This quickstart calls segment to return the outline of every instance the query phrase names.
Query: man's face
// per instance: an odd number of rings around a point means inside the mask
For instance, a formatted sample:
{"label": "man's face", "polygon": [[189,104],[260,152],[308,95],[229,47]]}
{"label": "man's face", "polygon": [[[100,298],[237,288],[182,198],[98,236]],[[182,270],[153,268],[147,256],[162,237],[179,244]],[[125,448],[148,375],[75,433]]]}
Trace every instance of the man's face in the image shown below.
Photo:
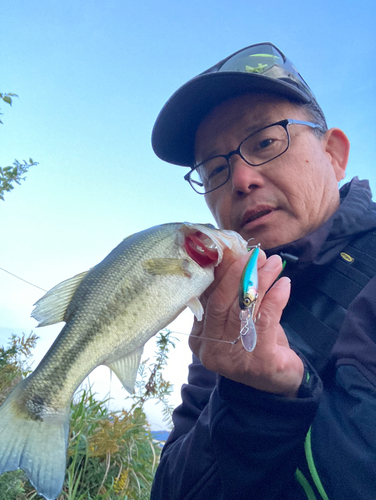
{"label": "man's face", "polygon": [[[339,205],[338,181],[343,177],[344,171],[334,162],[326,147],[327,140],[316,137],[309,127],[300,125],[289,125],[290,147],[283,155],[261,166],[255,167],[250,166],[237,155],[231,157],[231,177],[225,185],[205,196],[208,205],[220,228],[236,230],[247,240],[254,237],[253,243],[261,243],[263,249],[271,248],[296,240],[313,231],[332,215]],[[215,108],[201,123],[196,134],[196,162],[199,163],[215,155],[227,154],[237,148],[242,140],[254,131],[287,118],[311,121],[303,111],[285,99],[261,94],[243,95],[226,101]]]}

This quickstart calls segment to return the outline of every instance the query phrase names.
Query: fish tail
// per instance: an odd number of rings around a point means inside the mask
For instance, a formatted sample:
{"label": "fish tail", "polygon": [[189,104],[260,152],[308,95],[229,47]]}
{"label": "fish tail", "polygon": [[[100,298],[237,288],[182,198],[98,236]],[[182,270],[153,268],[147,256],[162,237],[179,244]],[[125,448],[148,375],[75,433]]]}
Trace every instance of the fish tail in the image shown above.
{"label": "fish tail", "polygon": [[69,430],[69,407],[65,412],[58,415],[33,418],[23,411],[18,404],[25,389],[26,380],[22,380],[15,388],[0,407],[0,474],[20,468],[23,469],[31,483],[40,495],[44,496],[48,500],[55,500],[62,489],[64,481],[66,465],[66,452]]}

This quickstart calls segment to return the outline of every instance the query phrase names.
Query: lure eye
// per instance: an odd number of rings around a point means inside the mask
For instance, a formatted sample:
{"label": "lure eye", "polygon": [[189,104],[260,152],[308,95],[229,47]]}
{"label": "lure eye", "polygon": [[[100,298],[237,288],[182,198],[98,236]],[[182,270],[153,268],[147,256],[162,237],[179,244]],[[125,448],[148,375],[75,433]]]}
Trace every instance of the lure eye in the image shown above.
{"label": "lure eye", "polygon": [[245,297],[243,301],[243,304],[248,307],[249,306],[251,305],[251,301],[249,297]]}

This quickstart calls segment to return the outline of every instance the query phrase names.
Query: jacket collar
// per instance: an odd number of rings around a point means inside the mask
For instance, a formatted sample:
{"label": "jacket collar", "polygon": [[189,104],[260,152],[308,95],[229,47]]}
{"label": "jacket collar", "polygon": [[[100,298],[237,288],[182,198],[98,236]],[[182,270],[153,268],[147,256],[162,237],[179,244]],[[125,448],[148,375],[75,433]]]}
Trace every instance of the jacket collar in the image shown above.
{"label": "jacket collar", "polygon": [[376,203],[372,203],[372,195],[368,181],[355,178],[340,189],[340,205],[336,212],[323,224],[315,231],[298,240],[266,251],[267,255],[286,253],[298,257],[297,269],[302,269],[311,264],[322,265],[331,263],[356,235],[376,228]]}

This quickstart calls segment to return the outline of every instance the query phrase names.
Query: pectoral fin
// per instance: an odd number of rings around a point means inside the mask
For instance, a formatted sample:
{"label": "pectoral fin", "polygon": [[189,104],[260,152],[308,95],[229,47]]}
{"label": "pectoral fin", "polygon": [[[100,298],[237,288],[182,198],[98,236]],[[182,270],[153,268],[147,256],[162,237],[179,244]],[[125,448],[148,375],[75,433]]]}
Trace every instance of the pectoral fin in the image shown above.
{"label": "pectoral fin", "polygon": [[86,271],[60,283],[53,288],[34,304],[35,308],[30,316],[39,321],[38,327],[55,324],[64,320],[65,313],[68,306],[71,301],[74,294],[80,284],[89,271]]}
{"label": "pectoral fin", "polygon": [[198,297],[193,297],[195,298],[190,299],[186,305],[187,305],[196,317],[198,321],[201,321],[204,313],[204,310],[202,305]]}
{"label": "pectoral fin", "polygon": [[123,385],[126,390],[131,394],[133,393],[135,383],[142,353],[143,351],[143,346],[123,358],[111,363],[105,363],[116,375],[119,379]]}
{"label": "pectoral fin", "polygon": [[146,271],[153,275],[177,275],[190,277],[192,276],[188,269],[189,263],[188,259],[178,259],[158,258],[147,260],[141,263]]}

